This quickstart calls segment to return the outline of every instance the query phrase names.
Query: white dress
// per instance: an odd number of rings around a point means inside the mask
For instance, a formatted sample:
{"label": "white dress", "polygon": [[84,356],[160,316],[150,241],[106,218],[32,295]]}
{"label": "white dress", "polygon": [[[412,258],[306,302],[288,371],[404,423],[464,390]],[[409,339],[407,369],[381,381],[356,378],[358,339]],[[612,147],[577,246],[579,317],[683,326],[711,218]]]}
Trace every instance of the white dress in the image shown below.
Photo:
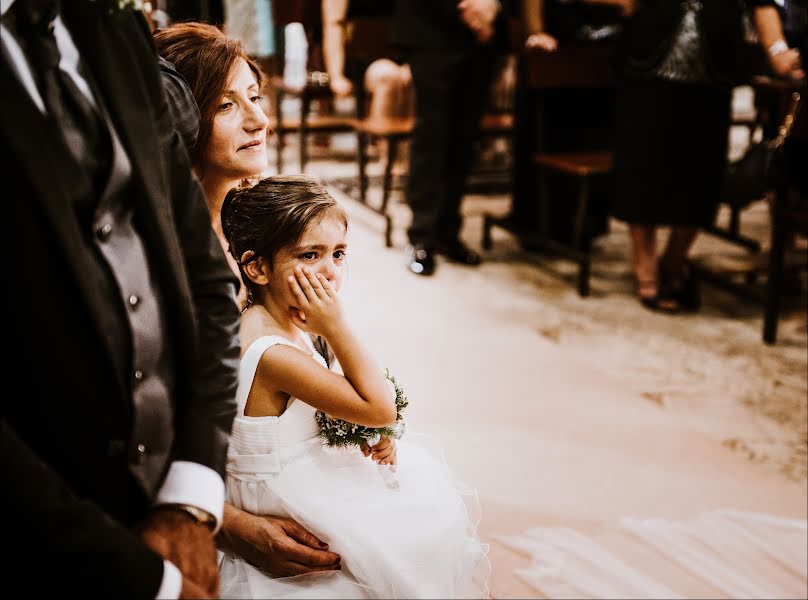
{"label": "white dress", "polygon": [[[339,450],[324,447],[315,421],[315,408],[293,397],[281,416],[255,417],[243,416],[244,408],[260,358],[267,349],[276,344],[294,345],[280,336],[265,336],[255,341],[242,356],[237,395],[238,412],[233,425],[227,462],[226,499],[234,505],[253,514],[291,517],[329,545],[328,549],[341,555],[341,571],[275,579],[234,555],[220,553],[221,594],[223,598],[487,598],[490,567],[487,558],[487,545],[481,544],[476,534],[477,517],[472,517],[466,503],[476,507],[476,496],[456,483],[441,454],[428,440],[410,434],[398,441],[395,485],[385,481],[381,468],[355,448]],[[312,357],[325,366],[325,360],[311,348]]]}

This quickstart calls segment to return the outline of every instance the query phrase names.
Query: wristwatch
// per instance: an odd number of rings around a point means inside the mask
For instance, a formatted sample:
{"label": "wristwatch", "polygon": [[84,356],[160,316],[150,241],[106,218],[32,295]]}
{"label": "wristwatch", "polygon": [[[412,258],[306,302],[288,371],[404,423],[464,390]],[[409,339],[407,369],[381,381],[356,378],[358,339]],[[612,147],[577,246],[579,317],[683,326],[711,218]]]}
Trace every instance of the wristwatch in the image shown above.
{"label": "wristwatch", "polygon": [[160,504],[157,508],[162,509],[173,510],[183,512],[189,515],[196,523],[206,525],[211,531],[215,530],[217,523],[216,517],[212,514],[198,507],[192,505],[177,503],[171,503],[169,504]]}

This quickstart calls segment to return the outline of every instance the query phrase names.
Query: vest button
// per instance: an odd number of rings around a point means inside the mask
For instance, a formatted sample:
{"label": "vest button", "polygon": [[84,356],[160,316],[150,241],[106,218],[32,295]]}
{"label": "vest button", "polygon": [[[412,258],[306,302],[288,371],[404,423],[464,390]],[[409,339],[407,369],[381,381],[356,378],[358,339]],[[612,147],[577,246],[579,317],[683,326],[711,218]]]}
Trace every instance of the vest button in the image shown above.
{"label": "vest button", "polygon": [[97,237],[102,241],[106,241],[110,237],[112,230],[112,224],[108,222],[98,228],[97,233]]}
{"label": "vest button", "polygon": [[137,444],[136,448],[136,452],[133,461],[136,465],[141,465],[145,464],[146,458],[147,448],[143,443]]}

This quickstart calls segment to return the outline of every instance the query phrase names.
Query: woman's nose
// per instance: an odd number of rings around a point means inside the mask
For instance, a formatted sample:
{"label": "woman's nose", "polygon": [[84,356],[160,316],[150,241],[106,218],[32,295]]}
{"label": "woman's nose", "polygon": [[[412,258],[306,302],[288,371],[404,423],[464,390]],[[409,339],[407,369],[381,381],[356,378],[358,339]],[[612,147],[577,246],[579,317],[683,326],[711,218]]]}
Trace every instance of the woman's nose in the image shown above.
{"label": "woman's nose", "polygon": [[251,103],[251,110],[245,123],[246,128],[250,130],[265,129],[269,126],[269,120],[260,103]]}

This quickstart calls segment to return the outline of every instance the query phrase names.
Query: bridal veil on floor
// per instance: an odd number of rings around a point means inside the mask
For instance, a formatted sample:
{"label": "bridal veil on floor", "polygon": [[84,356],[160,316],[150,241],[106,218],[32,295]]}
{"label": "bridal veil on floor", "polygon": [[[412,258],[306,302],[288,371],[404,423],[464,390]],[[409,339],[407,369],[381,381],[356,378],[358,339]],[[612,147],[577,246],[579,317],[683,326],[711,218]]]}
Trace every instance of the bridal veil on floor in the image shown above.
{"label": "bridal veil on floor", "polygon": [[518,536],[498,536],[499,541],[511,549],[531,557],[530,567],[517,571],[517,576],[544,597],[557,598],[805,598],[808,593],[808,537],[805,519],[790,519],[723,508],[686,521],[668,521],[660,519],[622,519],[617,526],[589,538],[569,528],[536,527]]}

